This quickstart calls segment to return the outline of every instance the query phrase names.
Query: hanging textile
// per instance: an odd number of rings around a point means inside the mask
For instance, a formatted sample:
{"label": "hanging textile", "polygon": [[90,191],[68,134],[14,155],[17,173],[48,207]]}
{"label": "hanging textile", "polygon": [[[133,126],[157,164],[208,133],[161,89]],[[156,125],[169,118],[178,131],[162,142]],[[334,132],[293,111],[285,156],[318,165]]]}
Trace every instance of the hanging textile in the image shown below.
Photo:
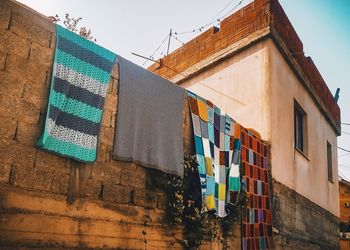
{"label": "hanging textile", "polygon": [[[193,127],[195,147],[201,186],[203,207],[202,212],[214,210],[219,217],[225,217],[227,214],[226,207],[227,203],[235,203],[240,189],[240,176],[239,172],[240,150],[239,138],[235,137],[235,132],[236,124],[234,120],[220,110],[219,108],[209,101],[189,91],[188,92],[188,98],[190,107]],[[236,136],[240,134],[236,132]]]}
{"label": "hanging textile", "polygon": [[83,38],[76,34],[56,25],[56,45],[52,76],[50,93],[44,131],[38,142],[38,147],[44,150],[48,151],[83,162],[91,163],[96,160],[97,145],[104,102],[110,77],[110,73],[115,60],[115,54],[94,43]]}
{"label": "hanging textile", "polygon": [[269,184],[268,161],[268,147],[260,138],[256,133],[241,127],[241,139],[242,147],[241,151],[242,169],[242,190],[246,191],[247,197],[247,202],[246,206],[243,206],[242,221],[242,247],[244,250],[249,249],[272,249],[272,228],[271,209]]}
{"label": "hanging textile", "polygon": [[146,167],[158,169],[166,173],[183,176],[183,168],[182,163],[184,158],[183,151],[183,113],[185,90],[169,81],[158,76],[131,62],[121,57],[118,57],[120,70],[119,90],[118,99],[118,109],[116,123],[116,132],[113,151],[113,158],[118,160],[131,161]]}

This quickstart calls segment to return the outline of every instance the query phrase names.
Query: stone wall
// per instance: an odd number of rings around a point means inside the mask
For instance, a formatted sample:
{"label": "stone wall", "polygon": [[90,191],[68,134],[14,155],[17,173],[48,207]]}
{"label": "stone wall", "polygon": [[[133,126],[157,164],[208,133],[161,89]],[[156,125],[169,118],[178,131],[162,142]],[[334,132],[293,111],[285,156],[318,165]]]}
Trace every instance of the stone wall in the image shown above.
{"label": "stone wall", "polygon": [[[151,180],[160,176],[159,172],[150,170],[134,164],[115,161],[111,159],[117,103],[118,69],[117,64],[113,70],[104,110],[98,148],[98,158],[96,163],[92,165],[83,164],[36,149],[35,144],[43,128],[47,105],[55,41],[55,25],[46,17],[14,1],[0,0],[0,249],[16,249],[22,247],[47,248],[102,248],[125,249],[178,249],[184,248],[177,239],[183,239],[181,228],[171,228],[165,222],[167,202],[167,195],[163,190],[152,185]],[[184,144],[187,155],[192,152],[190,118],[187,107],[184,113]],[[230,240],[231,246],[240,246],[239,225],[237,225]],[[203,244],[203,249],[221,249],[220,243],[208,243]]]}
{"label": "stone wall", "polygon": [[280,183],[274,180],[273,183],[274,196],[273,201],[273,220],[275,229],[274,240],[276,249],[301,249],[299,250],[314,249],[330,250],[339,249],[339,218],[330,213],[299,194]]}

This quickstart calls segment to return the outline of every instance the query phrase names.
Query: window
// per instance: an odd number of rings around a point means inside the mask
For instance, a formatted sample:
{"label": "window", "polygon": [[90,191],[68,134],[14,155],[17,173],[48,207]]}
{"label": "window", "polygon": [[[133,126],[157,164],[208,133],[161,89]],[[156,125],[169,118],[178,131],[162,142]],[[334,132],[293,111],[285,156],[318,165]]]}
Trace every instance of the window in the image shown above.
{"label": "window", "polygon": [[297,102],[295,100],[294,111],[294,130],[295,144],[295,148],[302,152],[306,157],[307,153],[307,116],[305,112]]}
{"label": "window", "polygon": [[328,175],[328,179],[329,181],[333,181],[332,160],[332,148],[331,144],[327,141],[327,163]]}

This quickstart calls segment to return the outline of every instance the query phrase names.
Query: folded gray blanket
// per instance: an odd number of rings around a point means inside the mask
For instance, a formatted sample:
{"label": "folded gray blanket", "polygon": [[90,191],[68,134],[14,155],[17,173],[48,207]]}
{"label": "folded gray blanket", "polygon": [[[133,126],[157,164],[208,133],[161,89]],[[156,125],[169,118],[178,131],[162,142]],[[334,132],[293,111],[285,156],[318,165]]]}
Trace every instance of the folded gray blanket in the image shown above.
{"label": "folded gray blanket", "polygon": [[116,125],[116,132],[113,153],[113,158],[118,160],[131,161],[146,167],[158,169],[163,172],[183,176],[183,134],[182,130],[185,89],[182,88],[158,76],[123,58],[119,57],[120,77],[119,85],[118,106]]}

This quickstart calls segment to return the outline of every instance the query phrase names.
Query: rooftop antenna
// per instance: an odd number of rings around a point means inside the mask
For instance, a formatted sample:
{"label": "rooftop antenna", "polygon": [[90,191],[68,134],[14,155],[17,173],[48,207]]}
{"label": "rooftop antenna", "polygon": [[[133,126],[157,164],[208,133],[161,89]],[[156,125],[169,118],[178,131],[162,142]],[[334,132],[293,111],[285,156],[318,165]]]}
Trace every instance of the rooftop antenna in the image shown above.
{"label": "rooftop antenna", "polygon": [[172,33],[172,29],[170,29],[169,37],[167,51],[167,56],[169,54],[170,44]]}
{"label": "rooftop antenna", "polygon": [[337,104],[339,98],[340,88],[337,88],[334,98]]}

